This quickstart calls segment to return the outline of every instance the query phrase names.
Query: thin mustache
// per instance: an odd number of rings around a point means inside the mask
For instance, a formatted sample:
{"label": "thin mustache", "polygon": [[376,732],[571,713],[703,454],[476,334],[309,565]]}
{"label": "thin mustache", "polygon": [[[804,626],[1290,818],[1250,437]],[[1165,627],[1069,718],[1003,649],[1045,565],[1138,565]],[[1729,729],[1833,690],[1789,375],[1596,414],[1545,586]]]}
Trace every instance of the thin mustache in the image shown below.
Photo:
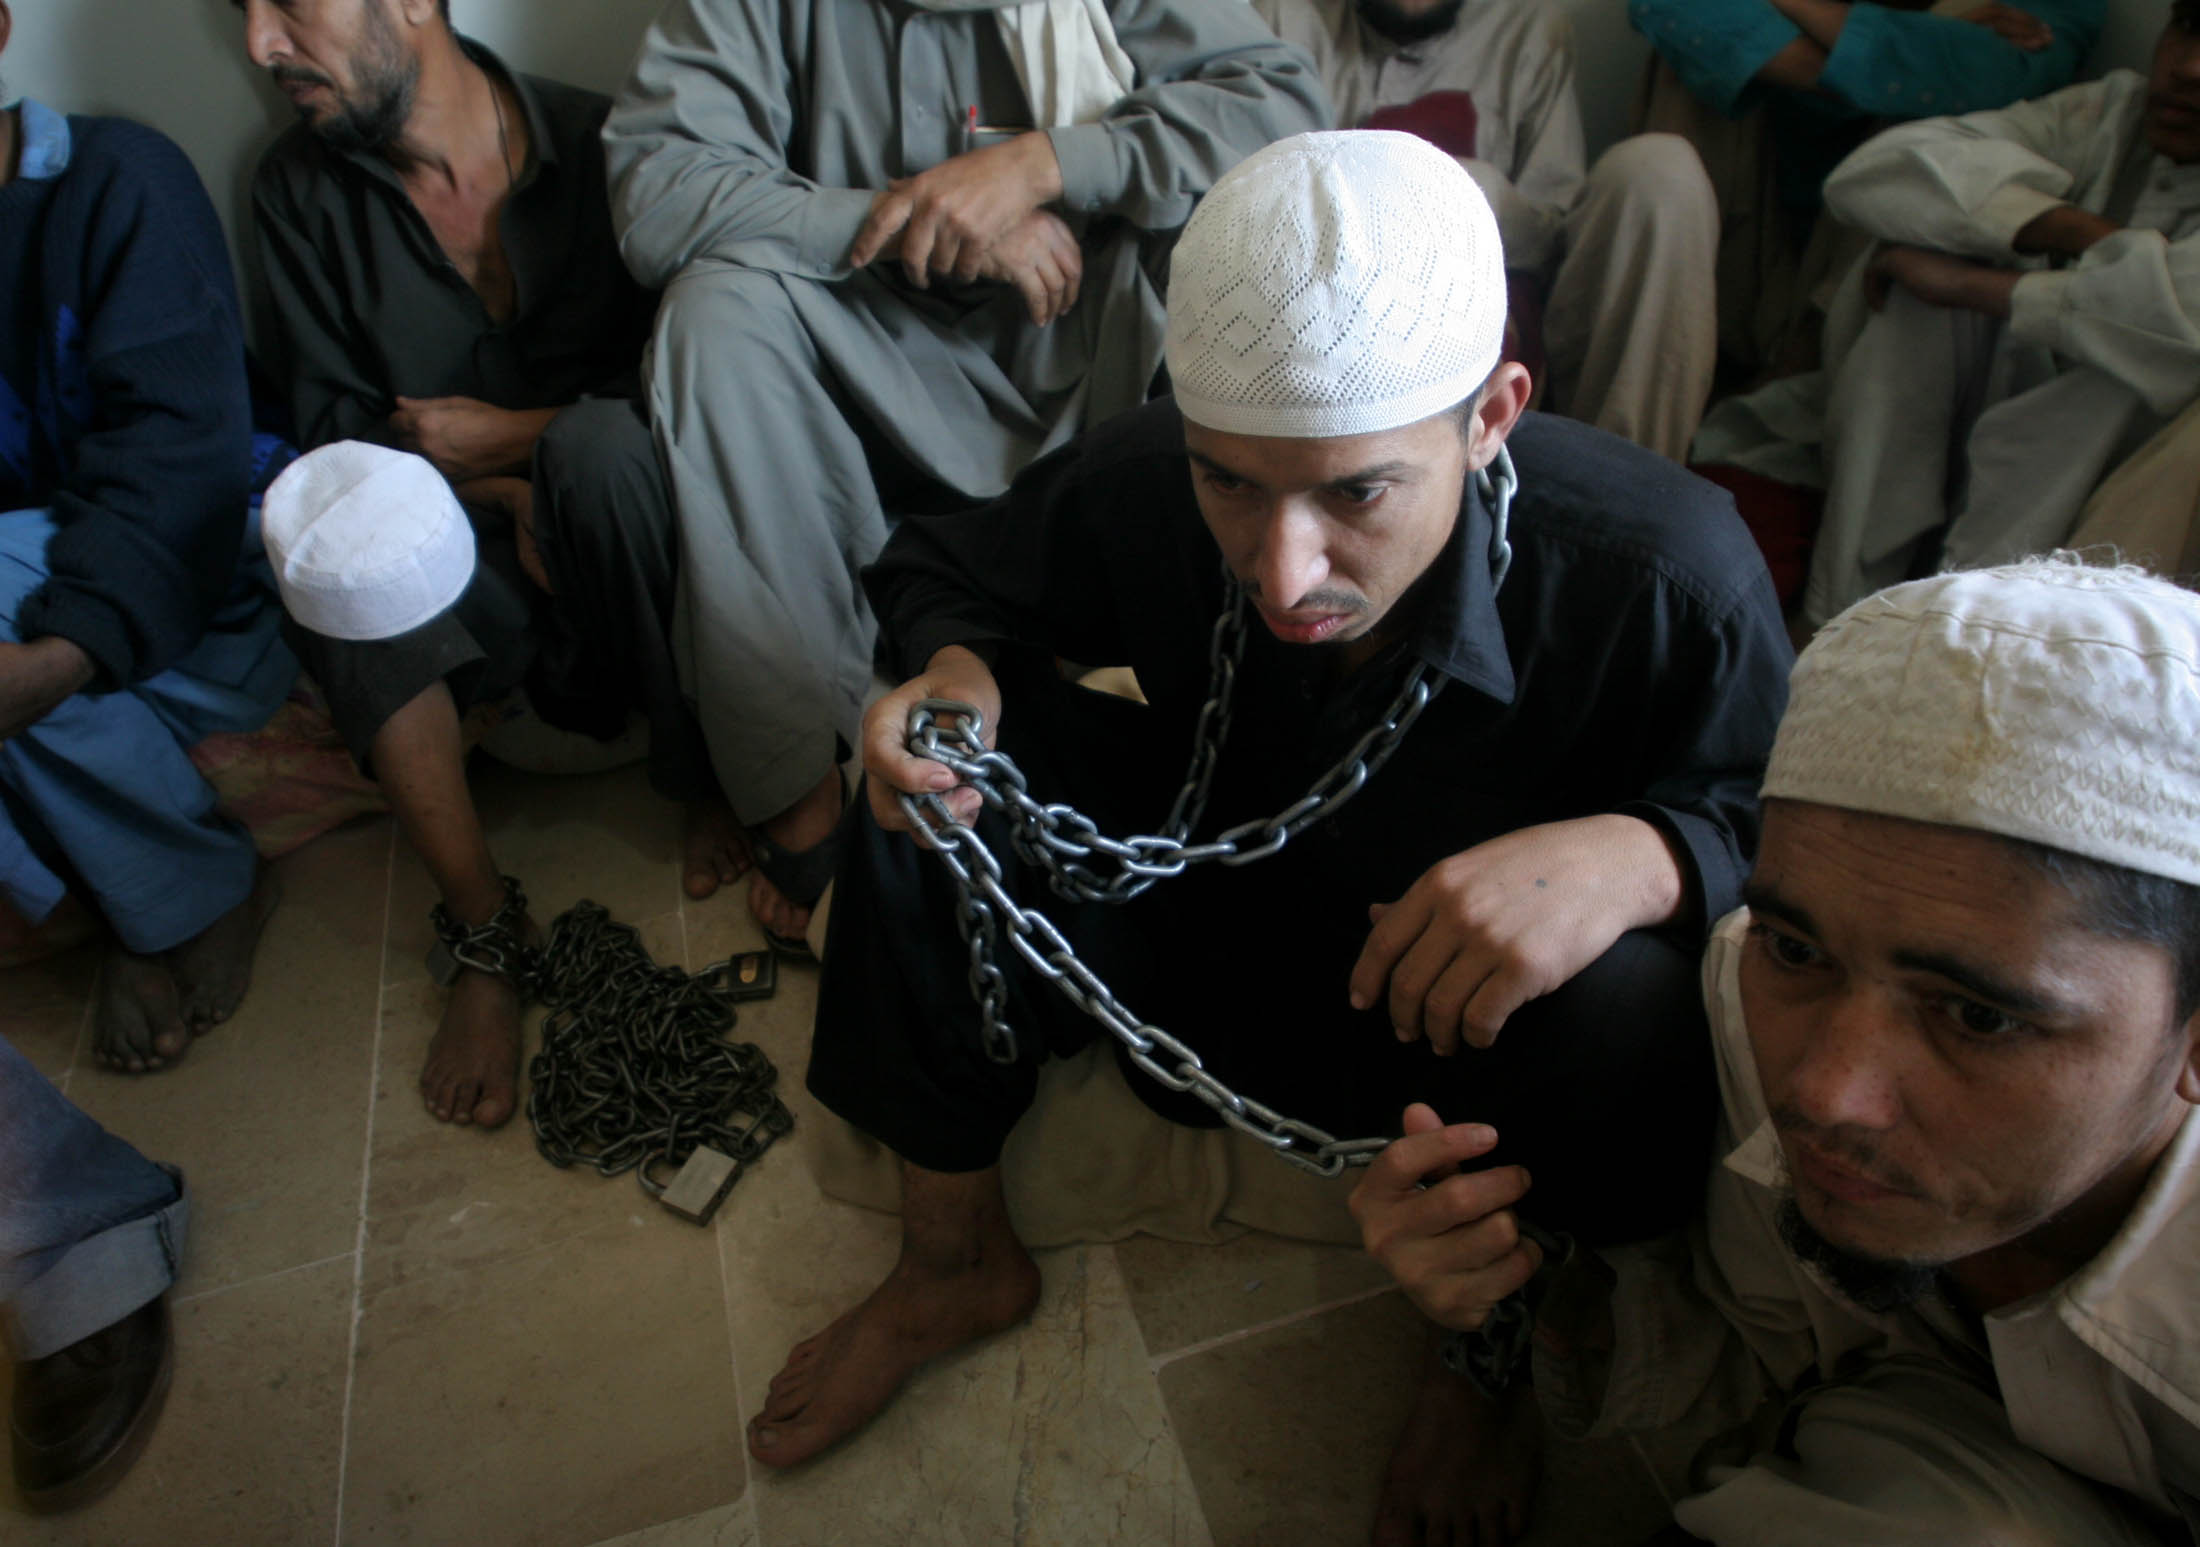
{"label": "thin mustache", "polygon": [[1921,1186],[1904,1171],[1878,1157],[1868,1143],[1846,1135],[1839,1129],[1817,1125],[1790,1108],[1782,1108],[1772,1114],[1778,1132],[1808,1140],[1812,1146],[1877,1185],[1914,1195],[1923,1195]]}
{"label": "thin mustache", "polygon": [[[1363,599],[1350,593],[1332,593],[1318,591],[1306,594],[1286,612],[1320,611],[1343,613],[1357,612],[1364,604]],[[1248,597],[1257,602],[1265,601],[1257,582],[1246,582],[1244,588]]]}

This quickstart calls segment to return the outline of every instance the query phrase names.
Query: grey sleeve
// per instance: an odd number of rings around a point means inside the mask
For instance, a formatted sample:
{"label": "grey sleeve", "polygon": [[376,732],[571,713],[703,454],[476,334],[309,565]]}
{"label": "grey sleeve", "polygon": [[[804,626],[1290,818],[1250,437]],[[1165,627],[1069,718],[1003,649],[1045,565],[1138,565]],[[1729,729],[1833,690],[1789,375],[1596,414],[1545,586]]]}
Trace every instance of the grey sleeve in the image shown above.
{"label": "grey sleeve", "polygon": [[1074,212],[1115,214],[1148,231],[1170,231],[1184,224],[1197,200],[1228,168],[1270,141],[1330,126],[1332,111],[1314,66],[1301,51],[1279,40],[1244,0],[1114,0],[1110,7],[1119,43],[1136,67],[1138,85],[1095,123],[1048,129],[1061,168],[1064,206]]}
{"label": "grey sleeve", "polygon": [[251,189],[254,227],[276,325],[275,363],[278,378],[288,383],[295,431],[307,450],[336,440],[357,439],[389,444],[388,416],[395,407],[386,385],[370,379],[360,363],[380,357],[330,278],[331,267],[313,245],[309,220],[280,171],[264,163]]}
{"label": "grey sleeve", "polygon": [[873,201],[871,190],[826,188],[789,170],[788,143],[795,126],[784,12],[770,0],[672,0],[646,34],[631,74],[613,106],[604,130],[614,229],[627,265],[644,288],[661,289],[692,261],[707,257],[752,268],[827,277],[844,272],[844,259]]}

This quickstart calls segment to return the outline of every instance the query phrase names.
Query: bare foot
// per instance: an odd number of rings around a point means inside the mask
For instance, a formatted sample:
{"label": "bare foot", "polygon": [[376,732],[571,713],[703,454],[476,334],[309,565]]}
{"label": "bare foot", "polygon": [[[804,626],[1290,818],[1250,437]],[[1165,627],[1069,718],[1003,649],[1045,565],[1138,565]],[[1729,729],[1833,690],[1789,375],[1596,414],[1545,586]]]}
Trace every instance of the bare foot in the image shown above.
{"label": "bare foot", "polygon": [[[831,836],[842,814],[842,785],[838,766],[828,770],[823,780],[792,807],[763,824],[765,836],[786,850],[799,852],[811,849]],[[757,868],[752,878],[749,900],[751,911],[766,930],[778,935],[799,938],[807,931],[812,911],[811,904],[792,902]]]}
{"label": "bare foot", "polygon": [[750,869],[751,857],[744,829],[722,795],[688,803],[685,808],[682,837],[683,885],[688,897],[699,900],[709,897]]}
{"label": "bare foot", "polygon": [[1436,1358],[1434,1340],[1416,1404],[1390,1459],[1372,1537],[1374,1547],[1501,1547],[1524,1533],[1540,1468],[1542,1445],[1541,1417],[1531,1388],[1520,1383],[1494,1402]]}
{"label": "bare foot", "polygon": [[[425,1106],[438,1120],[493,1130],[508,1121],[516,1109],[523,1008],[518,990],[507,978],[467,968],[453,982],[418,1083]],[[541,944],[541,931],[529,917],[523,929],[530,944]]]}
{"label": "bare foot", "polygon": [[914,1266],[906,1255],[885,1282],[864,1302],[791,1351],[784,1367],[772,1381],[764,1408],[749,1424],[749,1450],[760,1462],[783,1467],[805,1460],[859,1428],[886,1404],[908,1377],[926,1361],[1024,1321],[1037,1303],[1041,1276],[1027,1253],[1009,1237],[1006,1248],[961,1272],[943,1274]]}
{"label": "bare foot", "polygon": [[101,967],[94,1010],[93,1051],[105,1067],[135,1073],[160,1069],[186,1052],[191,1036],[177,987],[167,963],[159,956],[138,955],[115,945],[107,953]]}
{"label": "bare foot", "polygon": [[249,988],[257,945],[264,925],[280,900],[282,887],[274,872],[263,864],[258,868],[251,895],[197,936],[163,953],[181,1003],[183,1018],[193,1036],[202,1035],[233,1016]]}

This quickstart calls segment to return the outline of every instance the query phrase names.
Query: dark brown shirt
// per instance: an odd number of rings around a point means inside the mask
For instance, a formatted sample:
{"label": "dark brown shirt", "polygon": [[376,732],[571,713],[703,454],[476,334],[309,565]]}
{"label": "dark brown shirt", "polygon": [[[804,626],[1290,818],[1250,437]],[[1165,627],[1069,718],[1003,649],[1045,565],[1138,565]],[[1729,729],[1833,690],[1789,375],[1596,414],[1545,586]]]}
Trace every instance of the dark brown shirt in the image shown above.
{"label": "dark brown shirt", "polygon": [[498,220],[516,286],[515,314],[500,325],[442,248],[390,165],[379,156],[336,151],[302,124],[287,130],[263,156],[253,187],[255,225],[278,326],[278,364],[289,387],[297,434],[307,448],[347,437],[385,441],[396,397],[468,396],[513,410],[561,407],[587,394],[631,394],[656,299],[634,282],[617,251],[610,224],[600,132],[610,101],[599,94],[508,71],[489,51],[466,39],[468,55],[512,84],[527,113],[531,156]]}

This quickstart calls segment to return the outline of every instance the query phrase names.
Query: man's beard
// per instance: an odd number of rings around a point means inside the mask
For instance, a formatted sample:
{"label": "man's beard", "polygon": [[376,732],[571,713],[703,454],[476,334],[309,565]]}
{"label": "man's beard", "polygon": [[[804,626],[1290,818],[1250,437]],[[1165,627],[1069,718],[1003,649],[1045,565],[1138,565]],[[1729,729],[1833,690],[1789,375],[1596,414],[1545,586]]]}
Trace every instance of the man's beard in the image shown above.
{"label": "man's beard", "polygon": [[[303,103],[296,109],[315,134],[340,151],[363,154],[381,151],[397,140],[410,116],[418,81],[419,62],[405,53],[391,25],[378,6],[369,6],[366,41],[352,63],[355,97],[338,96],[339,109],[317,122]],[[334,83],[314,71],[277,65],[270,72],[278,83],[295,82],[325,86],[335,93]]]}
{"label": "man's beard", "polygon": [[1393,43],[1406,46],[1442,35],[1451,29],[1465,0],[1445,0],[1426,12],[1416,15],[1408,13],[1393,0],[1356,0],[1357,13],[1369,27]]}
{"label": "man's beard", "polygon": [[1888,1313],[1914,1303],[1933,1291],[1938,1277],[1938,1266],[1897,1259],[1880,1258],[1842,1248],[1821,1235],[1807,1220],[1791,1194],[1779,1204],[1777,1224],[1782,1241],[1800,1261],[1819,1270],[1843,1296],[1870,1313]]}

